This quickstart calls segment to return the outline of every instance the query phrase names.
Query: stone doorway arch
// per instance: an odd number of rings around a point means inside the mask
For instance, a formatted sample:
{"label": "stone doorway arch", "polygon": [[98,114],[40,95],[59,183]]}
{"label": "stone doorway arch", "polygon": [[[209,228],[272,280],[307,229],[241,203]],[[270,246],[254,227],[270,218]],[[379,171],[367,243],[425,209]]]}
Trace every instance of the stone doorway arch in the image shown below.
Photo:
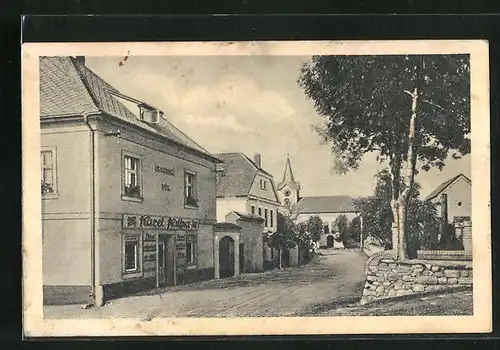
{"label": "stone doorway arch", "polygon": [[220,278],[231,277],[235,275],[235,255],[234,257],[235,249],[235,243],[234,239],[229,236],[225,236],[220,240],[219,245],[219,274]]}

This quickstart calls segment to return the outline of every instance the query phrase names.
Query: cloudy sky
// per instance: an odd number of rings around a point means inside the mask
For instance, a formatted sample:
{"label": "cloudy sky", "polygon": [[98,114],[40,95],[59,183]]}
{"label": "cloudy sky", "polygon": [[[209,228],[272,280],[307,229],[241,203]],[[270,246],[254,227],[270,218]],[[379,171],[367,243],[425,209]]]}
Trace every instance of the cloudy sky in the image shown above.
{"label": "cloudy sky", "polygon": [[[276,183],[282,179],[287,152],[290,154],[295,177],[301,183],[303,196],[335,195],[366,196],[373,192],[374,174],[384,166],[376,162],[375,155],[366,155],[359,170],[343,175],[337,174],[333,168],[333,159],[328,145],[321,144],[321,139],[310,127],[323,121],[314,110],[312,101],[307,100],[297,82],[302,64],[311,58],[303,56],[207,56],[202,58],[191,56],[178,57],[174,56],[150,57],[131,56],[122,67],[119,63],[122,57],[87,57],[87,66],[123,93],[144,101],[162,110],[170,121],[211,153],[240,151],[251,157],[256,153],[261,153],[263,168],[274,175]],[[422,196],[426,195],[442,182],[461,172],[470,177],[470,155],[460,160],[449,160],[444,171],[433,170],[418,175],[417,180],[422,186]]]}

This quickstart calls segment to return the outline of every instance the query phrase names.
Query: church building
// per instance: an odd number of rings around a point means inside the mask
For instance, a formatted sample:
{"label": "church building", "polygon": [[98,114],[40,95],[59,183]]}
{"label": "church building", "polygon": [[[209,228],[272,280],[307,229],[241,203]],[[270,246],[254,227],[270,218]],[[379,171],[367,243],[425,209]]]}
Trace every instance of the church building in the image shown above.
{"label": "church building", "polygon": [[304,197],[300,196],[301,187],[299,182],[295,180],[289,155],[287,158],[283,178],[281,182],[277,185],[277,191],[280,202],[283,207],[295,208],[298,214],[297,219],[300,222],[306,222],[310,217],[319,216],[322,221],[324,226],[320,241],[320,246],[330,247],[339,246],[334,237],[338,231],[335,223],[336,219],[342,215],[346,217],[349,223],[354,219],[359,217],[359,212],[354,208],[353,198],[346,196],[316,196]]}

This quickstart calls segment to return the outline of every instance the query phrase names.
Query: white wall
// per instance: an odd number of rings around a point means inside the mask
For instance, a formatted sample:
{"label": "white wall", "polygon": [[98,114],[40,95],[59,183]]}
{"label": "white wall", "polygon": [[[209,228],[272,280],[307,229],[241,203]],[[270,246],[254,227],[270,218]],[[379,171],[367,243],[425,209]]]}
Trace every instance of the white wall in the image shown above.
{"label": "white wall", "polygon": [[[448,208],[448,222],[452,223],[455,216],[471,216],[471,186],[464,178],[460,178],[443,192],[447,194]],[[440,196],[439,196],[432,201],[436,204],[438,215],[440,215],[441,211],[439,206]]]}
{"label": "white wall", "polygon": [[225,216],[229,213],[233,211],[241,212],[243,213],[247,213],[247,198],[241,198],[233,197],[231,198],[217,198],[216,203],[217,222],[225,222]]}

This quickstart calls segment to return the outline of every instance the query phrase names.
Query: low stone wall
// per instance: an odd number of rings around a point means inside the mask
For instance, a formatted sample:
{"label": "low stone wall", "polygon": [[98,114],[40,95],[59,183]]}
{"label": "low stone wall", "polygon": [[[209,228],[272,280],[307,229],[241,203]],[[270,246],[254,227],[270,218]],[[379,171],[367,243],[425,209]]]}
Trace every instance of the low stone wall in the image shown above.
{"label": "low stone wall", "polygon": [[402,296],[434,292],[445,289],[452,289],[461,286],[472,286],[473,280],[472,262],[459,261],[417,260],[411,260],[404,262],[396,262],[390,255],[384,254],[376,254],[367,263],[365,274],[366,278],[362,297],[361,304],[365,304],[377,300]]}

